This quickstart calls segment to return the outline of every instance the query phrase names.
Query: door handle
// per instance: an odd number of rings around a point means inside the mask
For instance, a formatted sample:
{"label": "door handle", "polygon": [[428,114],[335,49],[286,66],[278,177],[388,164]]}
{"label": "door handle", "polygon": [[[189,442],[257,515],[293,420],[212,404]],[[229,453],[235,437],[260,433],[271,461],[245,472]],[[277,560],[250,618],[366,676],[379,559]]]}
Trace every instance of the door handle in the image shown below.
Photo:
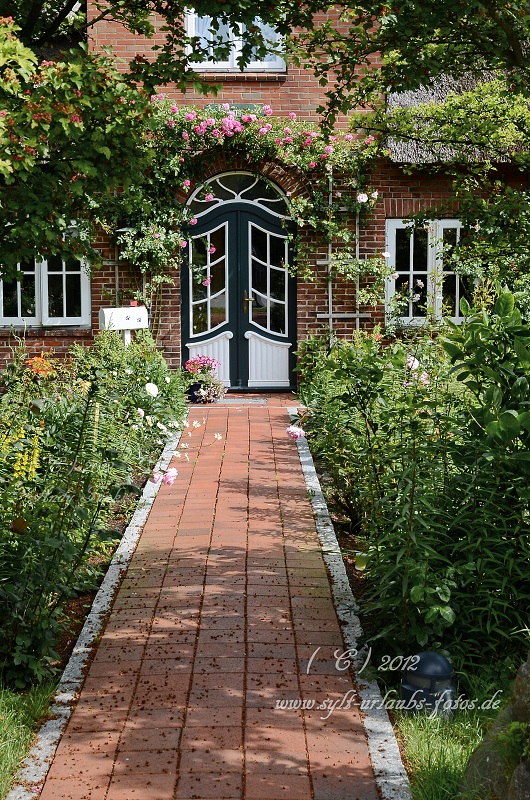
{"label": "door handle", "polygon": [[247,295],[247,293],[246,288],[243,292],[242,307],[245,314],[248,312],[248,304],[254,302],[254,298]]}

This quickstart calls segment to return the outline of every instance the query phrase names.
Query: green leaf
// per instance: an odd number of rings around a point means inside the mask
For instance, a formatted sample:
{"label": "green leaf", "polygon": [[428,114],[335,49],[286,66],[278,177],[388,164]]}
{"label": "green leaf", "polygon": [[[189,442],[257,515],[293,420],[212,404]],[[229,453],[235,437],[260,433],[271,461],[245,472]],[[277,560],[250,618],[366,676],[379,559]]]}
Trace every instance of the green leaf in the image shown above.
{"label": "green leaf", "polygon": [[521,363],[525,366],[530,366],[530,351],[517,336],[514,340],[514,348],[518,358]]}
{"label": "green leaf", "polygon": [[497,299],[494,305],[494,313],[501,317],[507,317],[513,312],[515,304],[515,300],[513,295],[509,292],[503,292]]}
{"label": "green leaf", "polygon": [[518,415],[518,420],[521,427],[530,432],[530,411],[526,411]]}
{"label": "green leaf", "polygon": [[512,410],[509,410],[502,413],[499,417],[499,423],[501,431],[512,439],[518,436],[521,430],[517,412]]}
{"label": "green leaf", "polygon": [[460,311],[462,316],[467,317],[470,315],[471,311],[471,307],[466,298],[462,297],[460,300]]}
{"label": "green leaf", "polygon": [[121,539],[123,535],[120,531],[115,530],[111,529],[96,529],[96,533],[100,541],[113,541]]}
{"label": "green leaf", "polygon": [[454,610],[449,606],[444,606],[439,608],[439,612],[443,619],[445,619],[448,623],[452,624],[455,620],[456,616]]}
{"label": "green leaf", "polygon": [[425,615],[425,621],[428,623],[433,622],[439,614],[441,612],[441,608],[438,606],[433,606],[428,609],[428,610]]}
{"label": "green leaf", "polygon": [[413,603],[417,604],[425,598],[425,592],[423,586],[416,585],[411,588],[410,594],[410,598]]}
{"label": "green leaf", "polygon": [[446,339],[442,339],[442,346],[449,355],[453,361],[458,360],[460,361],[464,359],[464,355],[463,351],[452,342]]}
{"label": "green leaf", "polygon": [[115,500],[121,499],[124,495],[129,493],[134,494],[140,498],[142,494],[142,490],[133,484],[123,484],[111,488],[110,493],[111,497]]}
{"label": "green leaf", "polygon": [[38,398],[30,400],[29,407],[32,412],[33,413],[37,414],[41,412],[45,405],[45,399],[41,398]]}

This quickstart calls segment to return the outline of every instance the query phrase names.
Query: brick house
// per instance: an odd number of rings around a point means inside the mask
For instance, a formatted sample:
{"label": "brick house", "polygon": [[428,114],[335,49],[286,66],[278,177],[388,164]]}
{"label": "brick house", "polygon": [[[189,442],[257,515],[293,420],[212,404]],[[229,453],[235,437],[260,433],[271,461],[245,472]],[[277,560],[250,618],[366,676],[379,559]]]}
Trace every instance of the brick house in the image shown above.
{"label": "brick house", "polygon": [[[349,337],[356,328],[372,329],[376,323],[384,323],[385,307],[368,308],[358,305],[354,283],[327,280],[327,246],[321,242],[311,242],[315,282],[288,276],[284,264],[288,257],[285,229],[279,222],[289,214],[288,197],[306,191],[301,176],[278,162],[262,166],[268,187],[275,187],[276,196],[263,201],[265,183],[240,160],[231,162],[219,160],[209,165],[203,186],[223,201],[201,211],[198,187],[193,187],[186,202],[195,203],[198,222],[195,234],[216,242],[215,278],[204,297],[193,299],[188,267],[173,275],[174,285],[164,288],[157,339],[170,364],[175,367],[197,352],[213,355],[222,362],[221,374],[227,384],[237,389],[283,389],[296,384],[294,369],[297,342],[331,328],[336,335]],[[99,308],[118,305],[130,280],[127,265],[120,261],[114,237],[102,234],[95,244],[103,256],[103,267],[88,276],[79,264],[53,259],[23,265],[25,282],[0,286],[0,328],[2,355],[7,358],[18,334],[24,334],[28,348],[33,354],[51,350],[62,355],[73,342],[89,343],[99,328]],[[360,258],[387,251],[396,276],[387,286],[387,302],[403,283],[418,286],[417,302],[411,302],[405,322],[421,321],[421,306],[432,287],[432,275],[440,266],[435,240],[450,241],[458,237],[458,220],[442,220],[410,237],[402,218],[439,202],[449,191],[444,176],[417,175],[412,179],[404,175],[397,160],[379,161],[369,177],[370,187],[378,193],[378,201],[367,224],[360,229],[357,248]],[[235,63],[237,43],[226,62],[205,63],[201,71],[204,79],[224,86],[214,101],[190,91],[184,95],[167,87],[163,88],[176,104],[203,107],[212,103],[259,107],[268,104],[279,117],[295,110],[298,119],[316,122],[315,108],[324,101],[323,90],[308,70],[290,67],[275,55],[240,72]],[[91,47],[97,52],[110,43],[116,56],[130,60],[136,53],[148,55],[155,41],[132,35],[119,25],[106,22],[96,25],[91,34]],[[444,286],[456,318],[460,281],[454,276],[446,276]],[[207,36],[208,20],[190,13],[187,24],[191,33]]]}

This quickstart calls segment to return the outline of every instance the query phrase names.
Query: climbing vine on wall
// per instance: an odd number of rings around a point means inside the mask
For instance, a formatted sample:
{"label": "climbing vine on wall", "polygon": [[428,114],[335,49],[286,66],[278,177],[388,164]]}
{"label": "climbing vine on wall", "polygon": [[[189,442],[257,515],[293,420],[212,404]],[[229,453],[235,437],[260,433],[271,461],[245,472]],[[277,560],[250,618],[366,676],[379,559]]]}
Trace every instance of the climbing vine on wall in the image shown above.
{"label": "climbing vine on wall", "polygon": [[[161,93],[151,97],[153,111],[143,144],[151,164],[148,180],[143,185],[129,188],[121,197],[121,209],[128,222],[118,241],[122,255],[145,276],[143,290],[135,297],[151,305],[154,295],[164,282],[171,282],[171,274],[178,265],[187,244],[187,235],[196,221],[186,205],[186,197],[210,176],[209,166],[221,158],[225,161],[244,161],[247,169],[261,175],[265,165],[278,164],[300,178],[306,189],[301,195],[288,196],[291,216],[297,227],[294,243],[295,270],[308,279],[314,274],[309,253],[302,243],[310,235],[326,245],[332,241],[340,254],[341,274],[350,279],[358,276],[361,269],[355,257],[356,222],[366,217],[377,201],[377,193],[367,186],[367,168],[377,151],[377,142],[373,137],[361,138],[345,130],[326,137],[316,126],[299,120],[293,111],[286,117],[275,116],[270,106],[238,108],[225,104],[200,110],[194,107],[179,107]],[[386,259],[377,257],[366,262],[366,274],[385,273]],[[345,266],[349,260],[354,267],[352,276]],[[340,191],[333,187],[340,182]]]}

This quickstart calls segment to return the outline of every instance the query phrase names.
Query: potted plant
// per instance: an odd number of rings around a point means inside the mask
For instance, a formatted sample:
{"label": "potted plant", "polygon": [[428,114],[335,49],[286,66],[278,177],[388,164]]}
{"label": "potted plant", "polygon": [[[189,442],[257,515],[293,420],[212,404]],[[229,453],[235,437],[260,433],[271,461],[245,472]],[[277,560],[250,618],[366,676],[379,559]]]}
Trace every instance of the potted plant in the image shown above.
{"label": "potted plant", "polygon": [[188,374],[191,381],[188,388],[188,398],[191,403],[211,403],[218,399],[222,399],[226,392],[226,388],[223,383],[219,378],[216,371],[220,365],[219,361],[212,357],[204,355],[196,355],[188,360],[184,366],[184,370]]}

